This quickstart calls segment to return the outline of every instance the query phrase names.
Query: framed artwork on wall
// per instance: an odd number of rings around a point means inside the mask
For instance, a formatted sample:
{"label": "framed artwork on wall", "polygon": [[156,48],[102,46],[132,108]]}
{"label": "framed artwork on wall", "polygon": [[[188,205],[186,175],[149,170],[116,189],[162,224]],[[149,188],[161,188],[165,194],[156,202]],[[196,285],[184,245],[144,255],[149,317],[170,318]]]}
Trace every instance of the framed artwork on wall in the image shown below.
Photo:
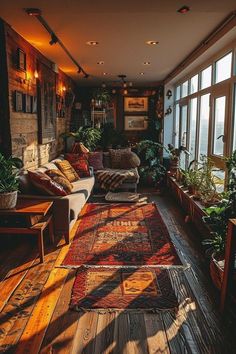
{"label": "framed artwork on wall", "polygon": [[18,48],[17,51],[17,67],[19,70],[26,71],[26,54],[22,49]]}
{"label": "framed artwork on wall", "polygon": [[16,90],[14,93],[14,101],[15,111],[18,112],[22,112],[23,110],[23,96],[22,92]]}
{"label": "framed artwork on wall", "polygon": [[147,112],[148,110],[148,97],[125,97],[124,100],[124,111],[127,112]]}
{"label": "framed artwork on wall", "polygon": [[148,126],[148,116],[136,116],[128,115],[130,116],[125,116],[125,130],[128,131],[139,131],[146,130]]}
{"label": "framed artwork on wall", "polygon": [[24,112],[26,113],[30,113],[32,112],[31,103],[31,98],[32,96],[28,94],[24,94]]}

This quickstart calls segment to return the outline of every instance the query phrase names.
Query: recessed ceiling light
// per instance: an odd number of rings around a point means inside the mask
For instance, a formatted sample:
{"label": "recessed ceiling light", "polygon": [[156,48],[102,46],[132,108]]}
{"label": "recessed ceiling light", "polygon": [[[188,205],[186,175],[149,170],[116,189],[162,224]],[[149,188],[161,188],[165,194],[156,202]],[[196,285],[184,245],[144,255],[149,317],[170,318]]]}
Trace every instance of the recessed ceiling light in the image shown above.
{"label": "recessed ceiling light", "polygon": [[142,63],[144,64],[142,65],[148,65],[152,64],[148,61],[146,61]]}
{"label": "recessed ceiling light", "polygon": [[144,72],[141,72],[138,74],[143,75],[144,75]]}
{"label": "recessed ceiling light", "polygon": [[87,41],[86,44],[91,46],[95,46],[99,44],[99,42],[97,41]]}
{"label": "recessed ceiling light", "polygon": [[98,60],[97,65],[104,65],[104,61],[99,61]]}
{"label": "recessed ceiling light", "polygon": [[146,44],[151,45],[156,45],[160,42],[156,41],[148,40],[150,41],[146,41]]}
{"label": "recessed ceiling light", "polygon": [[182,14],[184,14],[190,11],[190,8],[187,6],[185,5],[183,6],[179,9],[176,11]]}

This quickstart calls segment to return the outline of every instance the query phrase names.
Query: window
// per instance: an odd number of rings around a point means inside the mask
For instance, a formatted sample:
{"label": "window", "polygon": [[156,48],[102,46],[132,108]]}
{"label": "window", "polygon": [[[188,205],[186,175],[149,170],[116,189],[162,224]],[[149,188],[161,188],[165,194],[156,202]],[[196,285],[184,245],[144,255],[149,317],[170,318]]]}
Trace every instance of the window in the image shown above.
{"label": "window", "polygon": [[176,94],[175,97],[176,95],[175,99],[178,100],[180,99],[180,86],[177,86],[176,90]]}
{"label": "window", "polygon": [[197,98],[193,98],[190,102],[190,112],[189,131],[189,144],[190,160],[193,160],[195,157],[196,137],[196,130],[197,112]]}
{"label": "window", "polygon": [[234,86],[234,111],[233,126],[233,151],[236,150],[236,83]]}
{"label": "window", "polygon": [[214,128],[213,149],[213,153],[214,155],[223,156],[224,148],[224,132],[225,112],[226,100],[226,96],[221,96],[223,97],[217,97],[214,101]]}
{"label": "window", "polygon": [[199,143],[198,156],[198,160],[200,160],[201,155],[207,155],[208,149],[208,141],[209,121],[209,102],[210,94],[207,94],[200,97],[200,111],[199,130]]}
{"label": "window", "polygon": [[201,89],[204,89],[210,86],[211,86],[212,71],[212,67],[211,65],[205,69],[201,72]]}
{"label": "window", "polygon": [[190,94],[192,94],[198,91],[198,74],[194,76],[193,76],[190,81]]}
{"label": "window", "polygon": [[175,133],[174,141],[174,145],[177,149],[179,146],[179,127],[180,113],[179,104],[176,104],[175,111],[175,120],[174,135]]}
{"label": "window", "polygon": [[218,83],[231,77],[232,56],[232,52],[230,52],[230,53],[226,55],[217,61],[216,60],[215,67],[215,83]]}
{"label": "window", "polygon": [[181,98],[186,97],[188,94],[188,81],[185,81],[181,86]]}

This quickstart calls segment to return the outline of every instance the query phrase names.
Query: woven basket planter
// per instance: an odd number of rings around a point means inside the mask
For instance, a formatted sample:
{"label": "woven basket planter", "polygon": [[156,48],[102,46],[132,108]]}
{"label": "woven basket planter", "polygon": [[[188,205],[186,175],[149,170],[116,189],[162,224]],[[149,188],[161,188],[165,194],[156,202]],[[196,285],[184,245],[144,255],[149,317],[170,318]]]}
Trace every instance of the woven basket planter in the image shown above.
{"label": "woven basket planter", "polygon": [[213,283],[216,287],[216,288],[220,290],[222,286],[224,270],[223,265],[222,267],[219,263],[220,260],[222,260],[222,257],[217,257],[216,255],[212,255],[212,257],[210,263],[210,273]]}
{"label": "woven basket planter", "polygon": [[17,202],[17,191],[13,191],[15,192],[5,193],[0,193],[0,209],[11,209],[15,207]]}

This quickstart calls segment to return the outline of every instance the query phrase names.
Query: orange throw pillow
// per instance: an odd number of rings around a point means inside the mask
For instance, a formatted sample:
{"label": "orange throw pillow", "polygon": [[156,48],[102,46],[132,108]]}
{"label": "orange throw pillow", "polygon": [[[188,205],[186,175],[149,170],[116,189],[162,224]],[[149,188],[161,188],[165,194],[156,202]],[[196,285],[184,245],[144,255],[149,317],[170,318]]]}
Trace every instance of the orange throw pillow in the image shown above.
{"label": "orange throw pillow", "polygon": [[54,181],[48,176],[45,173],[37,171],[36,172],[28,171],[28,174],[31,182],[34,186],[40,193],[48,195],[66,196],[67,194],[61,185]]}
{"label": "orange throw pillow", "polygon": [[74,182],[78,180],[79,178],[79,176],[75,170],[67,160],[63,160],[61,161],[56,161],[55,163],[56,165],[63,174],[69,181],[70,182]]}
{"label": "orange throw pillow", "polygon": [[44,172],[53,180],[57,183],[61,185],[67,194],[69,194],[72,192],[73,186],[65,176],[58,170],[54,169],[50,169]]}

